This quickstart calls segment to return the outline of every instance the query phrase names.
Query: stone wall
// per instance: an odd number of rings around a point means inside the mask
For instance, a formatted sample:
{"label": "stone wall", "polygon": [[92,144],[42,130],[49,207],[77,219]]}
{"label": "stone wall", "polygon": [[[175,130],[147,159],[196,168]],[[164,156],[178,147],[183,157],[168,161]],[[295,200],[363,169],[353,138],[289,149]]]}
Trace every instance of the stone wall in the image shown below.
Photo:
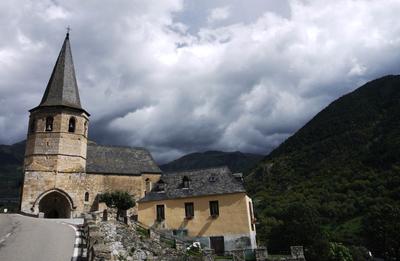
{"label": "stone wall", "polygon": [[[69,199],[71,210],[71,217],[79,217],[82,212],[89,211],[95,200],[95,191],[99,186],[96,182],[92,182],[91,187],[87,186],[87,174],[83,173],[68,173],[46,172],[33,172],[27,171],[25,173],[21,209],[24,213],[37,215],[39,212],[39,208],[40,200],[50,193],[54,192],[59,193]],[[89,196],[89,201],[85,202],[85,194],[88,190],[92,197]]]}
{"label": "stone wall", "polygon": [[[97,195],[108,191],[109,192],[117,190],[124,191],[128,192],[130,195],[134,196],[135,200],[138,200],[144,196],[145,190],[145,180],[148,178],[155,182],[159,180],[161,174],[143,174],[138,176],[120,175],[114,175],[106,174],[108,175],[94,174],[86,174],[85,189],[94,195]],[[137,204],[135,207],[129,210],[129,215],[137,215]],[[93,204],[97,204],[97,202],[93,202]],[[98,209],[96,207],[92,209]]]}
{"label": "stone wall", "polygon": [[[72,210],[71,217],[77,217],[84,213],[97,210],[98,206],[98,195],[107,191],[112,191],[119,190],[126,191],[137,199],[144,196],[145,186],[145,179],[150,178],[155,182],[161,175],[149,174],[144,174],[140,176],[114,175],[90,174],[84,173],[51,172],[25,171],[21,209],[24,213],[36,215],[39,213],[39,202],[46,194],[55,191],[67,195],[72,199]],[[137,206],[130,211],[130,215],[137,215]],[[85,202],[85,193],[89,192],[89,200]]]}
{"label": "stone wall", "polygon": [[[22,194],[21,211],[30,214],[38,215],[39,211],[39,203],[41,199],[51,192],[55,192],[64,196],[68,201],[70,205],[71,216],[77,216],[85,210],[90,210],[93,200],[86,202],[84,200],[86,179],[85,169],[86,165],[88,117],[86,113],[80,111],[69,109],[51,107],[33,111],[30,116],[30,124],[25,152],[24,169],[24,181]],[[53,117],[52,131],[46,131],[46,117]],[[69,132],[68,128],[70,118],[75,118],[75,132]]]}
{"label": "stone wall", "polygon": [[[132,227],[114,220],[106,222],[101,221],[101,219],[94,219],[90,218],[85,220],[85,224],[84,228],[87,245],[88,260],[104,261],[113,260],[165,260],[163,261],[181,260],[180,257],[184,257],[184,252],[175,248],[172,248],[153,238],[146,237],[139,233]],[[109,213],[113,211],[112,209],[108,209]],[[189,261],[196,261],[192,259],[186,259]]]}
{"label": "stone wall", "polygon": [[[47,171],[70,172],[85,172],[86,165],[88,116],[85,113],[72,110],[65,110],[53,108],[50,108],[32,112],[30,119],[32,125],[34,121],[34,129],[29,128],[25,156],[24,169],[27,171]],[[51,131],[46,131],[46,118],[50,116],[53,117],[53,127]],[[71,117],[75,118],[75,132],[68,132],[68,125]]]}

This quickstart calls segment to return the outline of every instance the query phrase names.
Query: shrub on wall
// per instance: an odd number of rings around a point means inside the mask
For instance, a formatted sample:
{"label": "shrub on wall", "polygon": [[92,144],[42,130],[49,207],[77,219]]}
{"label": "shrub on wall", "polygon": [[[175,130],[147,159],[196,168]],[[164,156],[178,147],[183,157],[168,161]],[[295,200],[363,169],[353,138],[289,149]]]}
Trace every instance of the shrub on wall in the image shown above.
{"label": "shrub on wall", "polygon": [[127,210],[135,206],[135,202],[134,197],[127,192],[125,191],[114,191],[112,192],[106,192],[100,195],[99,198],[99,202],[104,202],[107,206],[108,207],[112,208],[114,207],[118,209],[118,215],[123,211]]}

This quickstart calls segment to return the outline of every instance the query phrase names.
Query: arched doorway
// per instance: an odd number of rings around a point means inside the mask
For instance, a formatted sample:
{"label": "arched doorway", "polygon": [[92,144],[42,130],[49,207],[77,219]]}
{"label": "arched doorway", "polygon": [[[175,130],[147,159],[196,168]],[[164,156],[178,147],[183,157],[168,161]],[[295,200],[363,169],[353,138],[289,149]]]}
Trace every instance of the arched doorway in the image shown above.
{"label": "arched doorway", "polygon": [[43,213],[45,218],[70,218],[71,216],[71,212],[72,208],[70,202],[66,196],[57,191],[52,191],[44,196],[44,197],[40,199],[39,206],[39,211]]}

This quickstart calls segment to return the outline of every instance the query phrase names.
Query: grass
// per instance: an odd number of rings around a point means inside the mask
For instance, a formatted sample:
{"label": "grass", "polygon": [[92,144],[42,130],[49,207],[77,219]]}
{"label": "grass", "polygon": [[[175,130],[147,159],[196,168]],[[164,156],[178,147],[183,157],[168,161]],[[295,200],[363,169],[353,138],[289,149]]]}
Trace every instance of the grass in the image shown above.
{"label": "grass", "polygon": [[160,238],[160,242],[161,242],[165,243],[168,247],[172,248],[176,248],[176,243],[174,239],[170,239],[165,237],[161,235]]}
{"label": "grass", "polygon": [[217,256],[216,255],[215,260],[228,259],[233,260],[233,257],[231,256]]}
{"label": "grass", "polygon": [[192,256],[201,256],[201,252],[192,250],[190,249],[191,250],[187,250],[186,253],[187,255]]}
{"label": "grass", "polygon": [[136,229],[136,230],[138,233],[138,234],[143,236],[144,237],[148,238],[150,235],[149,230],[141,227],[139,225]]}

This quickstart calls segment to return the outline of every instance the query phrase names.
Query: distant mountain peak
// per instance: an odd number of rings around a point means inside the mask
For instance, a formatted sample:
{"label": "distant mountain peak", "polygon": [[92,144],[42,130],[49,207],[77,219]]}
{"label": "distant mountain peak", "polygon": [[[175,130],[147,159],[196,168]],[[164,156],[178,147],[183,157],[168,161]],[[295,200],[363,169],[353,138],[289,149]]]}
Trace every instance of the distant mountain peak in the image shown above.
{"label": "distant mountain peak", "polygon": [[213,167],[226,166],[233,172],[242,172],[246,173],[257,164],[257,162],[263,158],[264,156],[256,154],[247,153],[243,153],[239,151],[229,152],[218,151],[214,150],[209,150],[211,151],[197,152],[188,154],[168,163],[161,165],[160,167],[163,171],[167,172],[188,170],[208,168]]}

